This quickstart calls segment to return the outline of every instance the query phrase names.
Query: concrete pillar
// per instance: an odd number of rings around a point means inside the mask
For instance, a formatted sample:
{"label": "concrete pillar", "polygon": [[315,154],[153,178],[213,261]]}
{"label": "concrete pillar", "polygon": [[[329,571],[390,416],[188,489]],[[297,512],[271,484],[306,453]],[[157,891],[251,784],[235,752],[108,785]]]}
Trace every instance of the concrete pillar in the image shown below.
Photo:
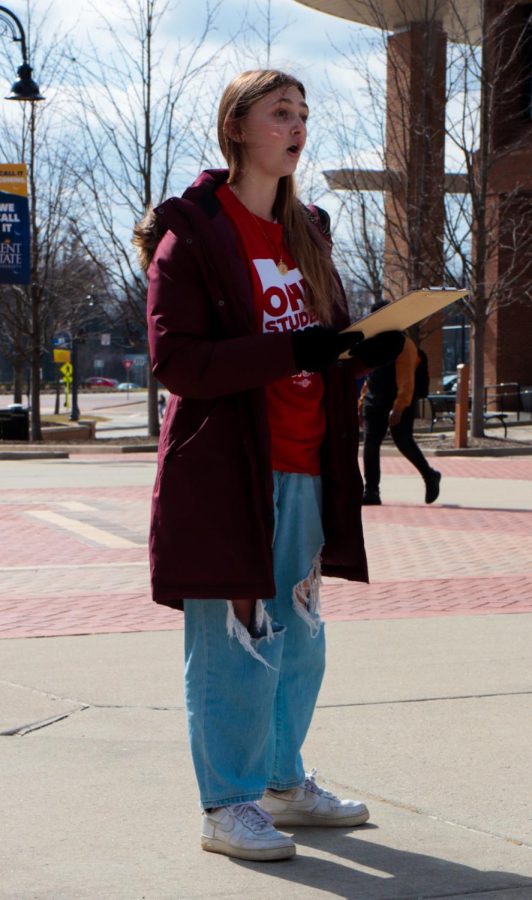
{"label": "concrete pillar", "polygon": [[[391,174],[391,188],[385,196],[385,293],[396,299],[410,289],[442,284],[443,276],[445,98],[446,34],[440,22],[433,21],[411,23],[388,39],[387,80],[386,167]],[[429,366],[434,384],[441,378],[442,352],[441,316],[437,315],[419,329],[418,340],[422,342],[429,358]]]}
{"label": "concrete pillar", "polygon": [[516,381],[526,385],[532,384],[532,355],[529,347],[532,327],[532,25],[528,23],[531,9],[529,4],[518,4],[493,0],[486,5],[488,39],[486,43],[492,75],[493,103],[488,125],[492,159],[488,174],[488,206],[490,217],[491,252],[487,270],[488,291],[496,287],[500,296],[496,309],[487,322],[485,348],[485,380],[487,384]]}
{"label": "concrete pillar", "polygon": [[395,295],[407,289],[441,283],[443,266],[445,82],[446,36],[441,24],[435,21],[410,24],[407,28],[392,35],[388,41],[387,80],[386,167],[392,175],[392,189],[386,196],[386,285]]}

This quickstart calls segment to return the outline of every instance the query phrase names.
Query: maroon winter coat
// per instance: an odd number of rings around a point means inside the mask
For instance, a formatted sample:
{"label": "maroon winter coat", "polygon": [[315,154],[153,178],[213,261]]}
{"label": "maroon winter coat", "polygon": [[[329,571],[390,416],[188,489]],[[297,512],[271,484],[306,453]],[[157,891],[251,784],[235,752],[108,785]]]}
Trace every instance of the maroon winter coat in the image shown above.
{"label": "maroon winter coat", "polygon": [[[236,233],[214,193],[227,176],[226,170],[204,172],[180,199],[172,198],[155,210],[164,233],[148,271],[148,331],[154,374],[170,393],[159,445],[158,470],[153,494],[150,545],[153,600],[182,610],[184,598],[211,599],[270,598],[275,595],[272,548],[274,518],[272,472],[264,384],[296,373],[290,334],[259,334],[255,320],[251,280],[247,265],[240,252]],[[322,455],[324,551],[322,561],[323,574],[368,581],[361,521],[362,482],[357,463],[358,429],[356,388],[357,364],[350,360],[333,365],[324,374],[327,429]],[[337,328],[347,325],[346,315],[339,310]]]}

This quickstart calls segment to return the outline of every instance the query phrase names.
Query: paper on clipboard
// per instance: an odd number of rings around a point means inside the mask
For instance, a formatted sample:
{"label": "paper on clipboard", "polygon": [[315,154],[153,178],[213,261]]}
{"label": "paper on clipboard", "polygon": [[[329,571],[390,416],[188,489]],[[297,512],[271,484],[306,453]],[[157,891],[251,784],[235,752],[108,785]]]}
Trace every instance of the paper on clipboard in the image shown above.
{"label": "paper on clipboard", "polygon": [[470,291],[463,289],[428,288],[414,291],[407,294],[398,300],[384,306],[349,326],[345,331],[361,331],[365,339],[386,331],[395,330],[402,331],[467,295]]}

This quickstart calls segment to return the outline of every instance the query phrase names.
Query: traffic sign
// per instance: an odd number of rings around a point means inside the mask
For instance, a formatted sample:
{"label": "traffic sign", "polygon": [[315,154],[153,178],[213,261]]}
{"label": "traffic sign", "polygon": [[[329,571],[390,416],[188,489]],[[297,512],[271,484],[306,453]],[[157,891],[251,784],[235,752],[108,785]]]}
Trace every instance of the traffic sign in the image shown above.
{"label": "traffic sign", "polygon": [[53,348],[53,357],[54,363],[70,363],[71,359],[71,351],[68,349],[61,349]]}
{"label": "traffic sign", "polygon": [[123,365],[126,370],[127,371],[131,369],[133,365],[133,360],[129,359],[125,359],[121,361]]}
{"label": "traffic sign", "polygon": [[60,368],[60,370],[65,377],[69,377],[71,378],[73,372],[73,368],[72,363],[68,362],[65,362]]}
{"label": "traffic sign", "polygon": [[62,348],[67,349],[71,348],[72,341],[72,337],[70,332],[66,331],[58,331],[52,338],[52,347],[57,348]]}

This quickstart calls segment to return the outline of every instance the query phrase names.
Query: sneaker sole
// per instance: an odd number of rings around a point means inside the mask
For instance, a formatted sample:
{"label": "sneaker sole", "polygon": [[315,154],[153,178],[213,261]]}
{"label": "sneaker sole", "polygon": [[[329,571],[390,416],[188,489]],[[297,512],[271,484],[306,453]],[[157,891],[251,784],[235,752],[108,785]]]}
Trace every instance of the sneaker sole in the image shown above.
{"label": "sneaker sole", "polygon": [[343,817],[320,816],[310,813],[289,813],[274,815],[274,827],[299,826],[332,827],[351,827],[361,825],[368,821],[369,817],[369,811],[365,810],[357,814]]}
{"label": "sneaker sole", "polygon": [[201,838],[201,846],[203,850],[245,860],[260,861],[272,861],[288,859],[296,855],[296,846],[292,845],[275,848],[255,849],[238,848],[216,839],[215,838]]}

